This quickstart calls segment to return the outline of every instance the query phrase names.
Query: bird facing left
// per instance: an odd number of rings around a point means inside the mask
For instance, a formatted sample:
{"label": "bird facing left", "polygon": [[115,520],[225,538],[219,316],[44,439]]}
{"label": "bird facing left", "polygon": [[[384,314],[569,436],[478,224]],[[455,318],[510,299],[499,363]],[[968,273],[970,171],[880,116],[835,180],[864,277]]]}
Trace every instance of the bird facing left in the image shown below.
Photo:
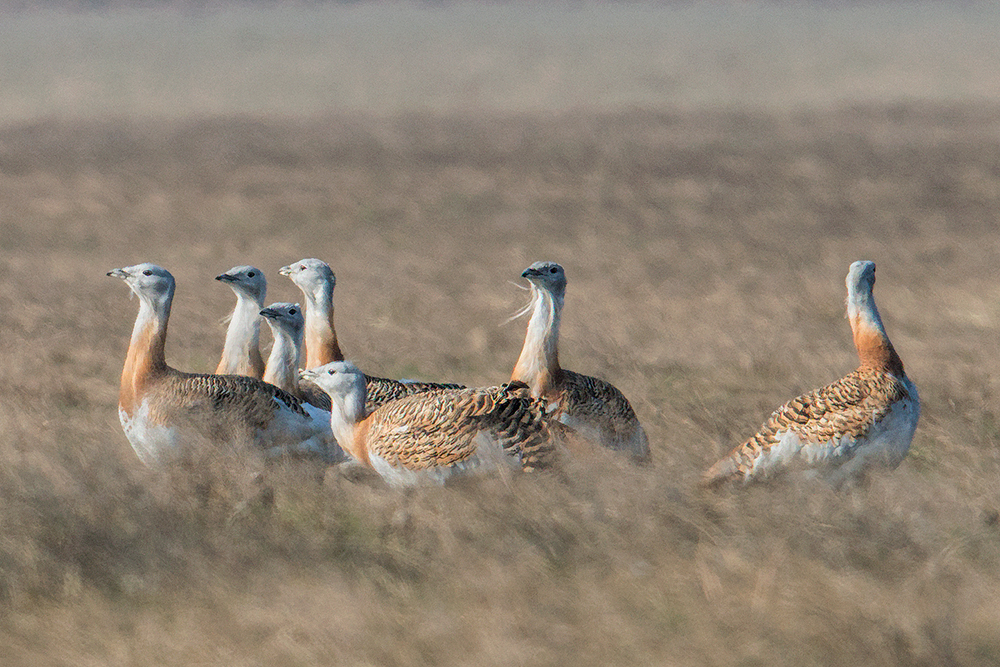
{"label": "bird facing left", "polygon": [[294,455],[312,457],[331,464],[344,459],[340,447],[333,447],[328,413],[307,404],[281,389],[257,379],[243,376],[186,373],[168,366],[165,359],[165,345],[175,281],[169,271],[154,264],[143,263],[110,271],[106,274],[122,279],[139,298],[139,309],[122,372],[119,396],[119,416],[125,434],[139,458],[150,466],[182,458],[192,453],[191,448],[239,446],[248,444],[266,456]]}

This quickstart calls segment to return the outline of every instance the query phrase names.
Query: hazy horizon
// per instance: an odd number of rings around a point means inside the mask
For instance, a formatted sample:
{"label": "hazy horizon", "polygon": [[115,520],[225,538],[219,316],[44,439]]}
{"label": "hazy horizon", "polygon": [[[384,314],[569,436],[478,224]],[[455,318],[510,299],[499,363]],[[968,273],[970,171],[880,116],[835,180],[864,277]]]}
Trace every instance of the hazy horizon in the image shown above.
{"label": "hazy horizon", "polygon": [[0,57],[6,65],[0,76],[0,114],[8,122],[51,116],[172,117],[233,114],[304,116],[333,112],[388,114],[411,112],[461,113],[478,110],[507,113],[634,108],[690,110],[700,108],[782,111],[869,103],[948,102],[1000,102],[1000,39],[1000,7],[977,4],[904,3],[837,6],[747,3],[524,5],[517,4],[431,5],[404,3],[360,3],[284,7],[223,5],[200,11],[155,8],[85,11],[46,9],[10,13],[0,27]]}

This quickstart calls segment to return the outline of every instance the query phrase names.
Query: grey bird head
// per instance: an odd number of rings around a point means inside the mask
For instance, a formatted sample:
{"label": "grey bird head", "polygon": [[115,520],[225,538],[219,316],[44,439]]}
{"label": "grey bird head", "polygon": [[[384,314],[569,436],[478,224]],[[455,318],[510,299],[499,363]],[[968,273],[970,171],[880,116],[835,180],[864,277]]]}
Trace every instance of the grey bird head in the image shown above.
{"label": "grey bird head", "polygon": [[335,287],[336,279],[334,273],[327,263],[315,258],[307,258],[283,267],[278,271],[282,275],[288,276],[302,291],[305,295],[316,297],[321,293],[324,287],[328,286],[331,291]]}
{"label": "grey bird head", "polygon": [[279,329],[294,334],[301,332],[304,326],[304,319],[301,308],[298,303],[279,302],[270,305],[260,311],[260,315],[265,318],[269,325],[273,328]]}
{"label": "grey bird head", "polygon": [[265,276],[260,270],[252,266],[244,265],[234,267],[226,272],[216,276],[216,280],[227,283],[238,295],[242,295],[262,305],[266,297],[267,285]]}
{"label": "grey bird head", "polygon": [[346,396],[353,391],[361,391],[364,397],[365,377],[354,363],[347,361],[335,361],[315,368],[300,371],[300,378],[317,386],[333,398]]}
{"label": "grey bird head", "polygon": [[846,280],[848,290],[856,292],[866,290],[870,291],[875,282],[875,278],[876,266],[874,262],[866,260],[858,260],[851,264]]}
{"label": "grey bird head", "polygon": [[529,281],[533,286],[546,291],[559,298],[564,297],[566,286],[566,279],[563,267],[557,263],[548,261],[540,261],[534,263],[524,270],[521,275]]}
{"label": "grey bird head", "polygon": [[142,263],[136,265],[110,270],[107,275],[122,279],[141,300],[154,306],[162,308],[170,303],[175,289],[175,281],[170,272],[159,266],[149,263]]}

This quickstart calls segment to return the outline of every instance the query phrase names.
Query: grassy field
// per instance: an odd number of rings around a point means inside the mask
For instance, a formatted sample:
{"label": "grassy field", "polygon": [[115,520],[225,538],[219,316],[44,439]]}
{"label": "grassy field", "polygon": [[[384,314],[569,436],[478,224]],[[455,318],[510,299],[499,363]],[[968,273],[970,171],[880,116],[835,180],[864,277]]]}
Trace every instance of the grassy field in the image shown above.
{"label": "grassy field", "polygon": [[[0,126],[0,429],[0,662],[6,665],[691,665],[1000,665],[1000,359],[996,353],[1000,320],[1000,107],[989,100],[896,99],[747,111],[700,107],[448,110],[379,114],[344,110],[296,115],[223,114],[213,116],[61,114]],[[337,273],[337,327],[346,354],[371,373],[483,384],[506,380],[520,348],[525,321],[504,322],[528,297],[512,284],[531,261],[550,258],[565,265],[569,283],[560,357],[565,367],[610,379],[630,398],[650,437],[654,465],[639,469],[610,456],[571,460],[558,473],[471,479],[443,488],[393,492],[287,463],[267,471],[276,498],[271,510],[254,503],[256,461],[219,454],[190,476],[155,473],[141,466],[117,425],[117,384],[137,304],[106,270],[146,260],[168,267],[179,281],[166,356],[175,367],[206,372],[216,364],[233,295],[212,277],[236,264],[254,263],[270,278],[269,301],[300,299],[278,267],[309,255],[328,260]],[[824,486],[779,482],[734,493],[699,494],[693,486],[702,470],[751,431],[783,400],[846,374],[857,364],[844,314],[844,277],[851,261],[864,258],[879,263],[876,297],[888,332],[922,395],[923,414],[910,455],[898,470],[840,494]]]}

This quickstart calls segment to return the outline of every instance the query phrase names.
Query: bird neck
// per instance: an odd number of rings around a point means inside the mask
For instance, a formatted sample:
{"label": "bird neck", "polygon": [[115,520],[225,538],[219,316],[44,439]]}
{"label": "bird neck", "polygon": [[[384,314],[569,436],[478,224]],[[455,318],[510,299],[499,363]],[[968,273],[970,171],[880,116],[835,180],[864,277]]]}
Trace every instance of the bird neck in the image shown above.
{"label": "bird neck", "polygon": [[365,410],[365,387],[363,377],[359,388],[355,387],[346,394],[331,395],[331,428],[339,445],[359,462],[370,465],[370,461],[363,443],[362,431],[365,430],[364,420],[366,415]]}
{"label": "bird neck", "polygon": [[335,361],[342,361],[344,358],[339,345],[334,325],[334,308],[332,298],[332,289],[321,289],[317,294],[307,295],[307,307],[305,315],[305,328],[306,368],[311,369]]}
{"label": "bird neck", "polygon": [[264,371],[264,364],[259,347],[260,325],[260,312],[262,304],[237,292],[237,303],[232,315],[219,365],[216,370],[216,374],[230,374],[245,375],[260,378]]}
{"label": "bird neck", "polygon": [[553,388],[561,379],[562,372],[558,360],[558,342],[561,313],[563,302],[562,298],[532,286],[532,300],[533,306],[520,356],[514,368],[511,380],[523,382],[529,386],[534,396],[543,395]]}
{"label": "bird neck", "polygon": [[140,298],[140,308],[133,330],[121,378],[119,401],[120,408],[131,414],[140,401],[144,390],[149,383],[167,374],[168,370],[165,360],[165,344],[170,308],[170,303],[157,307]]}
{"label": "bird neck", "polygon": [[263,380],[297,396],[299,395],[298,371],[301,353],[301,331],[298,332],[297,341],[292,333],[272,326],[272,331],[274,335],[274,344],[268,359]]}
{"label": "bird neck", "polygon": [[874,370],[888,372],[898,377],[905,377],[903,364],[886,333],[870,289],[848,294],[848,315],[860,363],[862,369]]}

